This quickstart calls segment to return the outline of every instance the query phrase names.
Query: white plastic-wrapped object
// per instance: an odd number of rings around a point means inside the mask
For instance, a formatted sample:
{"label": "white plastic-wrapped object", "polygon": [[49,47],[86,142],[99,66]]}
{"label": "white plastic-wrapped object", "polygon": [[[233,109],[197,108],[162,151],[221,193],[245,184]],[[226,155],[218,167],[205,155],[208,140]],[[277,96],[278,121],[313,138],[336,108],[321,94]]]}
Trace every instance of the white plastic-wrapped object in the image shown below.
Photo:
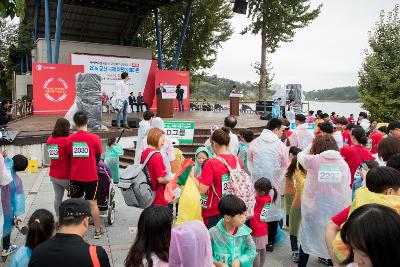
{"label": "white plastic-wrapped object", "polygon": [[267,221],[279,221],[282,213],[280,195],[283,194],[283,182],[284,174],[288,165],[288,156],[289,154],[288,149],[276,134],[269,130],[264,129],[259,138],[257,138],[249,145],[248,154],[247,167],[255,183],[255,181],[263,177],[269,179],[278,192],[278,196],[276,202],[272,204],[268,215]]}
{"label": "white plastic-wrapped object", "polygon": [[88,129],[95,131],[107,130],[106,126],[102,125],[102,107],[101,84],[101,78],[98,74],[84,73],[78,73],[76,76],[76,98],[74,103],[69,110],[65,116],[66,119],[70,121],[71,126],[74,127],[73,116],[78,111],[83,111],[88,114],[89,120]]}
{"label": "white plastic-wrapped object", "polygon": [[325,238],[325,226],[332,216],[336,215],[340,211],[347,207],[351,204],[351,191],[349,184],[351,179],[350,170],[347,164],[338,151],[329,150],[317,155],[311,155],[301,151],[297,156],[298,161],[307,171],[307,175],[304,187],[301,206],[301,228],[300,241],[303,251],[314,256],[325,258],[330,258],[326,247]]}

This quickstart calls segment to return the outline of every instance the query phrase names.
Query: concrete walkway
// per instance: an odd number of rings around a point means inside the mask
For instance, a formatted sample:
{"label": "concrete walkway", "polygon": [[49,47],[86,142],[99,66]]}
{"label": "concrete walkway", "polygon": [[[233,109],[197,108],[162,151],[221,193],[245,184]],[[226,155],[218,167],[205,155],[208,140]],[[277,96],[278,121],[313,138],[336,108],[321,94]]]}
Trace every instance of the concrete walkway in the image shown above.
{"label": "concrete walkway", "polygon": [[[111,265],[115,267],[122,267],[129,249],[132,244],[136,234],[137,228],[136,228],[141,211],[140,209],[129,207],[123,201],[121,193],[117,189],[116,200],[116,217],[114,225],[108,227],[106,218],[101,219],[106,233],[101,240],[93,240],[94,230],[92,225],[85,239],[90,243],[103,246],[108,253]],[[39,173],[34,174],[22,173],[20,175],[23,182],[26,195],[26,202],[27,218],[37,209],[44,208],[54,212],[53,204],[54,196],[53,188],[48,175],[48,168],[43,169],[39,169]],[[275,252],[267,253],[267,258],[265,266],[272,267],[290,267],[295,266],[290,259],[291,254],[290,250],[289,239],[288,236],[279,247],[275,248]],[[14,230],[11,241],[20,246],[24,245],[25,237]],[[308,266],[312,267],[321,266],[325,266],[318,263],[316,259],[311,257]],[[9,259],[4,266],[8,266]]]}

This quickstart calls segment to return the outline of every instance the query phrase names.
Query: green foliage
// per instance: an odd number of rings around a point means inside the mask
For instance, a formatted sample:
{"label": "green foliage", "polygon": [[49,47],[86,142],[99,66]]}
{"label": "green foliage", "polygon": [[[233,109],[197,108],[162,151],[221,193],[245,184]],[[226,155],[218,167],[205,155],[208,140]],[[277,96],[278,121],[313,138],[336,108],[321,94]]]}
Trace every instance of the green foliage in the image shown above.
{"label": "green foliage", "polygon": [[387,18],[382,10],[381,16],[374,29],[370,34],[369,41],[370,51],[366,51],[366,57],[362,67],[359,73],[359,89],[364,108],[370,112],[373,117],[382,121],[390,121],[400,118],[400,21],[398,17],[399,13],[399,6],[396,6],[393,11],[388,13]]}
{"label": "green foliage", "polygon": [[[224,78],[220,78],[215,75],[211,76],[203,76],[201,80],[197,83],[197,90],[191,94],[191,99],[194,100],[198,99],[201,100],[206,99],[210,101],[229,100],[229,94],[231,89],[233,85],[237,86],[238,90],[243,91],[244,95],[244,100],[250,100],[252,101],[257,99],[258,85],[257,83],[253,83],[249,81],[245,83],[238,82],[228,79]],[[268,90],[268,97],[272,97],[272,92]]]}
{"label": "green foliage", "polygon": [[0,96],[6,97],[11,99],[12,90],[13,84],[13,73],[17,68],[19,61],[20,55],[26,54],[30,54],[33,45],[32,43],[31,36],[30,27],[24,24],[19,24],[13,23],[6,19],[0,17],[0,90]]}
{"label": "green foliage", "polygon": [[305,94],[306,100],[312,101],[316,99],[320,100],[339,101],[352,101],[357,102],[360,98],[358,90],[358,86],[349,86],[345,87],[340,87],[329,89],[325,89],[309,91],[310,92],[304,92]]}
{"label": "green foliage", "polygon": [[261,33],[261,57],[259,75],[260,73],[259,94],[259,98],[261,99],[265,98],[265,94],[268,87],[268,77],[272,77],[268,73],[266,60],[267,56],[266,54],[275,52],[281,42],[291,42],[297,29],[303,28],[310,24],[320,13],[322,5],[320,5],[316,8],[312,10],[308,0],[248,0],[249,13],[247,17],[251,18],[252,23],[243,29],[242,34],[250,32],[253,34],[257,34]]}
{"label": "green foliage", "polygon": [[24,15],[25,0],[0,0],[0,17],[7,18],[5,17],[10,17],[12,20],[15,16],[19,17],[23,17]]}
{"label": "green foliage", "polygon": [[[222,43],[228,40],[233,33],[230,23],[232,16],[232,6],[224,0],[196,0],[194,2],[187,32],[178,66],[178,70],[189,70],[197,75],[200,70],[209,68],[213,66],[216,60],[217,52]],[[187,1],[182,4],[178,4],[161,8],[159,13],[160,21],[160,27],[164,64],[164,69],[171,69],[174,59],[176,46],[182,27]],[[137,37],[134,41],[133,44],[153,48],[154,54],[156,58],[156,44],[154,24],[154,17],[148,17],[142,24]]]}

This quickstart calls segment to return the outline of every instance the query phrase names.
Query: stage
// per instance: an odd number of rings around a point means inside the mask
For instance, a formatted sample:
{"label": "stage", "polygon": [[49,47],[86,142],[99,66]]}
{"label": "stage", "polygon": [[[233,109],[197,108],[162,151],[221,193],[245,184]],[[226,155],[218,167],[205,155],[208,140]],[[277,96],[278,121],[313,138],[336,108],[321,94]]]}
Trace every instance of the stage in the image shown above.
{"label": "stage", "polygon": [[[9,145],[21,145],[40,144],[45,143],[48,137],[50,136],[56,120],[63,115],[32,115],[26,118],[8,123],[8,131],[17,131],[19,132],[13,143],[9,143]],[[174,112],[174,118],[164,119],[167,121],[195,121],[195,130],[204,130],[205,134],[212,125],[222,126],[224,118],[229,115],[227,111],[220,112],[206,111],[187,111],[183,112]],[[241,113],[238,119],[237,129],[258,128],[266,126],[266,121],[260,120],[259,115],[245,113]],[[112,120],[116,113],[103,113],[102,123],[108,128],[108,131],[94,132],[103,139],[118,135],[122,131],[110,125]],[[124,131],[124,136],[137,136],[137,129],[130,129]],[[129,113],[127,116],[142,119],[142,113]]]}

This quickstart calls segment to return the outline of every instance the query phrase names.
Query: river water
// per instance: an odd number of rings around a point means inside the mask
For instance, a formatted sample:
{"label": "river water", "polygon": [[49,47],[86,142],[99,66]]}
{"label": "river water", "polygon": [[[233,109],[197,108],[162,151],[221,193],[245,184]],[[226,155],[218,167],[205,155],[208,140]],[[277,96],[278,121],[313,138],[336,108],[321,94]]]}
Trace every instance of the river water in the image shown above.
{"label": "river water", "polygon": [[[309,109],[307,104],[304,104],[303,107],[305,114],[308,110],[313,110],[315,115],[317,110],[321,110],[325,113],[331,114],[331,112],[334,112],[340,116],[345,116],[346,118],[350,116],[350,114],[355,114],[353,115],[357,118],[359,113],[366,110],[361,107],[363,103],[353,103],[331,102],[325,102],[309,101],[305,101],[305,103],[309,102]],[[247,103],[251,108],[255,109],[255,104],[254,102],[252,103]]]}
{"label": "river water", "polygon": [[335,112],[340,116],[344,116],[347,118],[350,114],[354,114],[356,118],[360,112],[361,112],[366,110],[361,107],[363,103],[352,103],[330,102],[323,102],[309,101],[310,108],[308,109],[313,110],[314,110],[315,114],[317,110],[321,110],[325,113],[331,114],[331,112]]}

